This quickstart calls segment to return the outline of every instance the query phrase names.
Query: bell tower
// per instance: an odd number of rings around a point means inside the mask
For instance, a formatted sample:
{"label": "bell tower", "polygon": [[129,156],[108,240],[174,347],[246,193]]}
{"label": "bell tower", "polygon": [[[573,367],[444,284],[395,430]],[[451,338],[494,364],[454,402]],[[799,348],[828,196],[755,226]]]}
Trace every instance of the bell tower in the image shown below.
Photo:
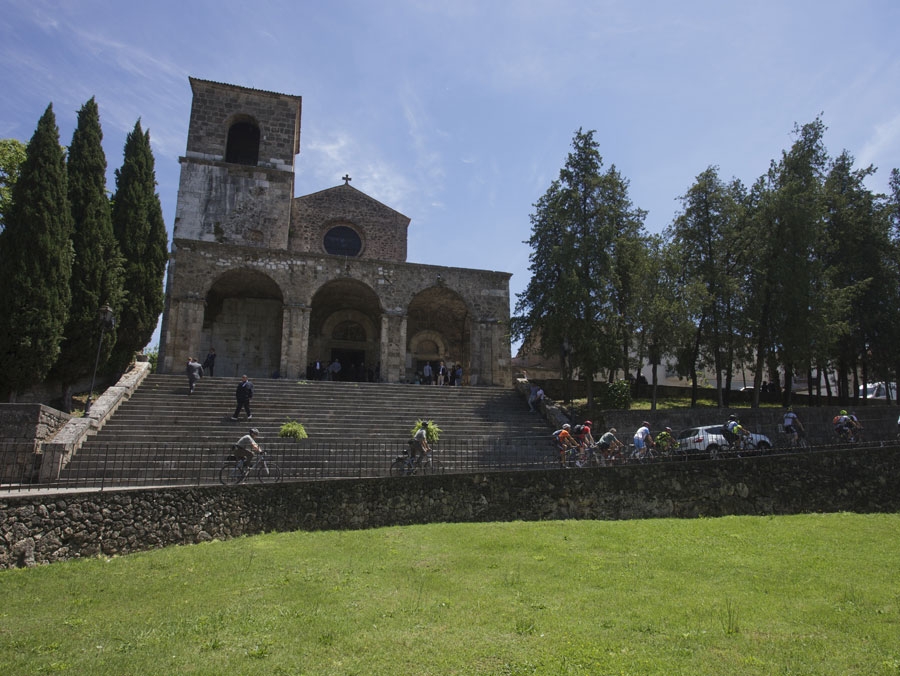
{"label": "bell tower", "polygon": [[185,239],[282,250],[287,249],[294,184],[294,159],[299,152],[301,97],[190,78],[193,96],[186,152],[180,160],[181,172],[174,228],[174,240]]}

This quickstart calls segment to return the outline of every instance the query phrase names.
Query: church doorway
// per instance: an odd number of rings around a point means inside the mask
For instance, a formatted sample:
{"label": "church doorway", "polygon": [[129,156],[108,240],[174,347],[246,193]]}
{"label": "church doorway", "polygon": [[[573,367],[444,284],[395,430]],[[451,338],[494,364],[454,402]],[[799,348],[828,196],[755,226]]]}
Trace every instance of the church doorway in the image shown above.
{"label": "church doorway", "polygon": [[309,339],[309,360],[323,359],[332,360],[337,357],[341,363],[341,380],[356,381],[366,380],[370,370],[373,374],[378,370],[381,351],[381,304],[376,294],[366,285],[355,280],[343,279],[327,283],[313,296],[310,316]]}
{"label": "church doorway", "polygon": [[363,382],[367,382],[367,370],[369,367],[366,363],[364,350],[358,350],[333,348],[331,352],[331,360],[339,359],[341,366],[341,371],[338,380],[346,381]]}
{"label": "church doorway", "polygon": [[437,369],[442,359],[448,365],[461,363],[465,373],[469,373],[471,361],[471,316],[465,302],[459,294],[442,286],[435,286],[424,290],[415,296],[409,305],[407,317],[407,341],[408,365],[407,380],[414,382],[420,369],[424,361],[430,361],[433,369]]}

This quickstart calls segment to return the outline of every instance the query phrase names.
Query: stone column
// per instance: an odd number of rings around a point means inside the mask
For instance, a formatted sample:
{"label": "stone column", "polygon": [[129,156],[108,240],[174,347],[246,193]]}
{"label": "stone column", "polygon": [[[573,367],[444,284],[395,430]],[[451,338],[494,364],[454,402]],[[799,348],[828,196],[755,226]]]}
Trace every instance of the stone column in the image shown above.
{"label": "stone column", "polygon": [[308,359],[308,339],[310,308],[303,304],[285,304],[283,308],[282,342],[281,349],[280,372],[283,378],[306,378],[306,366]]}
{"label": "stone column", "polygon": [[399,382],[403,379],[405,372],[407,319],[405,315],[386,313],[381,316],[381,343],[380,347],[381,377],[384,382]]}
{"label": "stone column", "polygon": [[163,338],[166,343],[165,363],[162,367],[162,373],[178,373],[182,371],[185,362],[191,356],[202,357],[200,346],[203,321],[205,309],[205,302],[201,299],[192,297],[177,299],[171,299],[169,309],[167,333]]}

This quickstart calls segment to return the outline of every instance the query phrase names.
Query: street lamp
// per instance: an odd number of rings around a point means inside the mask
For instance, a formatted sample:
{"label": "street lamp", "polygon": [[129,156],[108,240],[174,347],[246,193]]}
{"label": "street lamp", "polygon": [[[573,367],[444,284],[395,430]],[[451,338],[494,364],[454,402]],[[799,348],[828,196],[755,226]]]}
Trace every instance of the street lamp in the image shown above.
{"label": "street lamp", "polygon": [[115,327],[115,318],[112,308],[106,304],[99,308],[99,317],[101,328],[100,337],[98,343],[98,348],[89,393],[85,405],[84,412],[86,416],[90,411],[92,403],[92,398],[95,382],[102,346],[103,337],[106,330]]}

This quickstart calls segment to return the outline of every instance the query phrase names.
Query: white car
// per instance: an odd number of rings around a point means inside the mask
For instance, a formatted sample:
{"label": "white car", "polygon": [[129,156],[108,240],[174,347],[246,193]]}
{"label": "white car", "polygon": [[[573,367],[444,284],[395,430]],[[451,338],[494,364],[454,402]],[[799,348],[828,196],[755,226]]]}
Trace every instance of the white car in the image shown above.
{"label": "white car", "polygon": [[[724,425],[709,425],[684,429],[677,434],[677,439],[679,443],[679,452],[688,455],[701,453],[706,454],[711,458],[715,458],[722,452],[731,450],[731,446],[726,439]],[[745,447],[745,451],[766,452],[772,448],[771,440],[766,435],[750,433],[750,441]]]}

